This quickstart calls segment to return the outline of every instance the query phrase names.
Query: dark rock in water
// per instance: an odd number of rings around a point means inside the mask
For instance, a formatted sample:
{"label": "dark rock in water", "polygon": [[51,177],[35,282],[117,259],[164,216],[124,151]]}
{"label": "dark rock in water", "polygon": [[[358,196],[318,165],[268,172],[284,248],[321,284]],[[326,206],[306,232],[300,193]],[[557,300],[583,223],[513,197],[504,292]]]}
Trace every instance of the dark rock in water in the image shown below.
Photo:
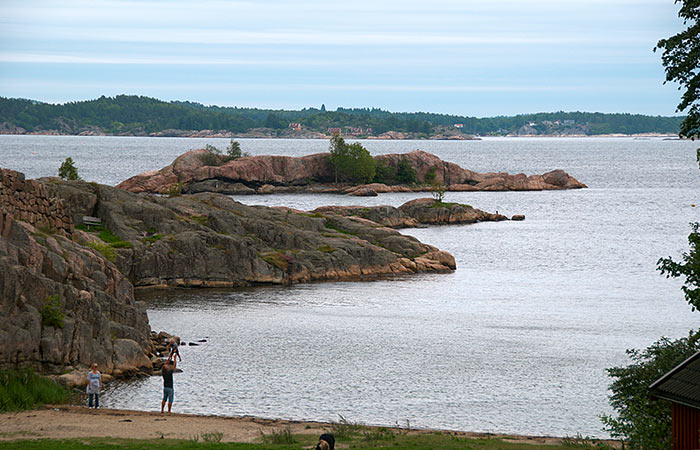
{"label": "dark rock in water", "polygon": [[326,206],[318,208],[312,212],[322,214],[334,214],[342,216],[360,217],[388,227],[396,228],[415,227],[421,225],[472,223],[487,221],[500,221],[507,220],[507,217],[497,213],[495,214],[476,209],[468,205],[438,202],[431,198],[421,198],[406,203],[397,208],[385,205],[371,207],[357,206]]}
{"label": "dark rock in water", "polygon": [[188,345],[191,346],[198,346],[199,344],[193,342],[189,342]]}
{"label": "dark rock in water", "polygon": [[366,197],[374,197],[378,196],[378,193],[374,190],[373,189],[364,187],[364,188],[357,189],[352,191],[349,195],[353,196]]}
{"label": "dark rock in water", "polygon": [[203,343],[207,342],[207,340],[205,339],[201,339],[196,342]]}
{"label": "dark rock in water", "polygon": [[521,221],[525,220],[525,216],[523,215],[513,215],[511,219],[513,221]]}

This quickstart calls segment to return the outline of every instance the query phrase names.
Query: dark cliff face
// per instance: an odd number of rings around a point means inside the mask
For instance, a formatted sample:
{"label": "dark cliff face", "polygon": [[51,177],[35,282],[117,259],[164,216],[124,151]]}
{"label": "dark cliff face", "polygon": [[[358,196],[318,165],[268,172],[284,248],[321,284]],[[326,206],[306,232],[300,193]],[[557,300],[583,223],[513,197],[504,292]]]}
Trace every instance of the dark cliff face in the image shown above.
{"label": "dark cliff face", "polygon": [[103,372],[120,375],[151,368],[151,362],[144,354],[149,345],[149,329],[145,305],[134,301],[132,284],[116,267],[94,252],[62,235],[45,233],[24,222],[14,220],[10,214],[0,214],[0,315],[3,319],[0,323],[0,366],[32,366],[43,371],[62,371],[67,367],[84,367],[97,362]]}

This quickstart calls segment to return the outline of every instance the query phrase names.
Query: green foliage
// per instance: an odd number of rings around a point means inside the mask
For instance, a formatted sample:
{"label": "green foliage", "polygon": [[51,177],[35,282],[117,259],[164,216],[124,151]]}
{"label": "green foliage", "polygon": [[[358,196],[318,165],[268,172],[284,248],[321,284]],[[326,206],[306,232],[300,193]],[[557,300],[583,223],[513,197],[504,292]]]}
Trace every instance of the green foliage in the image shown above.
{"label": "green foliage", "polygon": [[104,229],[97,235],[101,240],[107,243],[114,248],[133,248],[132,242],[122,240],[117,236],[112,233],[109,229]]}
{"label": "green foliage", "polygon": [[167,195],[169,198],[176,197],[180,196],[182,192],[182,184],[180,183],[174,183],[169,186]]}
{"label": "green foliage", "polygon": [[628,366],[607,369],[609,376],[616,379],[610,386],[611,391],[610,404],[616,411],[619,417],[605,416],[601,418],[607,431],[614,437],[624,439],[629,449],[664,450],[671,447],[671,420],[669,403],[663,400],[651,401],[648,386],[700,349],[700,332],[691,331],[688,337],[672,341],[666,338],[662,338],[643,351],[634,349],[626,351],[633,363]]}
{"label": "green foliage", "polygon": [[15,369],[17,370],[0,371],[0,412],[14,411],[31,409],[38,405],[45,404],[59,404],[68,402],[70,398],[70,392],[57,383],[47,378],[35,374],[33,370],[29,369]]}
{"label": "green foliage", "polygon": [[609,450],[613,450],[613,447],[605,443],[593,438],[587,437],[589,436],[584,437],[579,434],[574,437],[566,437],[562,439],[562,447],[569,449],[592,449]]}
{"label": "green foliage", "polygon": [[231,140],[227,149],[227,160],[232,160],[237,159],[244,156],[251,156],[246,152],[242,152],[240,145],[241,144],[236,141],[232,139]]}
{"label": "green foliage", "polygon": [[200,215],[191,215],[193,216],[189,216],[189,219],[200,224],[204,226],[208,226],[209,221],[209,217],[208,216]]}
{"label": "green foliage", "polygon": [[397,168],[397,181],[402,184],[414,184],[417,180],[415,171],[411,165],[409,160],[404,157],[399,162]]}
{"label": "green foliage", "polygon": [[291,428],[288,426],[279,431],[273,430],[269,434],[265,434],[262,429],[260,430],[261,440],[266,444],[282,445],[289,444],[295,444],[297,441],[291,432]]}
{"label": "green foliage", "polygon": [[223,432],[209,432],[207,433],[201,433],[200,435],[202,439],[203,442],[210,443],[216,443],[221,442],[221,441],[223,437]]}
{"label": "green foliage", "polygon": [[322,245],[317,248],[318,251],[326,253],[333,253],[336,249],[331,246],[327,245]]}
{"label": "green foliage", "polygon": [[67,157],[65,161],[60,165],[58,172],[58,176],[63,179],[68,180],[81,180],[78,174],[78,171],[71,157]]}
{"label": "green foliage", "polygon": [[50,326],[56,328],[64,328],[64,320],[65,316],[62,310],[62,305],[59,294],[55,294],[52,296],[47,297],[40,311],[42,318],[42,326]]}
{"label": "green foliage", "polygon": [[369,182],[375,177],[375,167],[376,163],[368,151],[358,142],[349,145],[345,143],[344,139],[336,135],[330,139],[330,162],[334,169],[336,181],[348,181],[358,183]]}
{"label": "green foliage", "polygon": [[276,267],[284,272],[288,271],[290,264],[294,264],[294,258],[281,252],[276,251],[259,255],[260,258],[267,263]]}
{"label": "green foliage", "polygon": [[116,262],[116,257],[117,255],[115,249],[111,245],[107,244],[102,244],[96,241],[91,241],[87,243],[88,246],[97,251],[108,260],[113,263]]}
{"label": "green foliage", "polygon": [[685,89],[680,102],[677,107],[677,112],[688,110],[688,114],[681,124],[679,135],[694,138],[700,136],[700,0],[675,0],[682,5],[678,15],[688,27],[683,31],[669,38],[658,41],[655,50],[662,49],[662,60],[666,73],[666,82],[675,82],[680,85],[679,89]]}
{"label": "green foliage", "polygon": [[385,160],[381,159],[375,160],[375,175],[373,181],[377,183],[392,184],[396,184],[396,169],[393,167],[386,164]]}
{"label": "green foliage", "polygon": [[361,423],[357,422],[353,422],[347,419],[343,416],[339,414],[339,420],[336,422],[331,422],[330,433],[333,434],[336,440],[346,439],[350,437],[359,433],[364,427]]}
{"label": "green foliage", "polygon": [[671,257],[659,259],[657,263],[658,270],[669,278],[685,277],[684,285],[681,288],[684,293],[686,301],[688,302],[692,310],[700,309],[700,253],[698,247],[700,243],[700,234],[698,231],[700,224],[696,223],[691,224],[692,231],[688,237],[690,251],[682,254],[682,262],[675,262]]}
{"label": "green foliage", "polygon": [[425,177],[424,178],[424,183],[431,185],[434,185],[436,182],[436,169],[435,167],[431,167],[426,173]]}

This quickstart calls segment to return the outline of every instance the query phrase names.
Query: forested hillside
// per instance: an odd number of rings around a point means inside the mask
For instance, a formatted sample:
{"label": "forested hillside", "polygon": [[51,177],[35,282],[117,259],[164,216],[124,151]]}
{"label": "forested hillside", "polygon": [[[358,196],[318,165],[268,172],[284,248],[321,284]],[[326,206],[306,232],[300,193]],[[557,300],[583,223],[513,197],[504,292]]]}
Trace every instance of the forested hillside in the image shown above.
{"label": "forested hillside", "polygon": [[176,135],[173,130],[190,131],[210,130],[235,134],[260,134],[262,129],[266,135],[294,137],[295,133],[311,132],[327,134],[340,128],[342,135],[377,136],[390,131],[404,133],[411,137],[422,137],[474,135],[582,135],[658,133],[677,134],[683,117],[675,117],[575,112],[561,112],[480,118],[422,112],[410,113],[394,113],[374,108],[339,108],[335,111],[326,111],[325,107],[296,110],[270,110],[250,108],[207,106],[198,103],[177,101],[167,102],[148,97],[120,95],[57,105],[24,99],[0,98],[0,133],[110,134],[119,135]]}

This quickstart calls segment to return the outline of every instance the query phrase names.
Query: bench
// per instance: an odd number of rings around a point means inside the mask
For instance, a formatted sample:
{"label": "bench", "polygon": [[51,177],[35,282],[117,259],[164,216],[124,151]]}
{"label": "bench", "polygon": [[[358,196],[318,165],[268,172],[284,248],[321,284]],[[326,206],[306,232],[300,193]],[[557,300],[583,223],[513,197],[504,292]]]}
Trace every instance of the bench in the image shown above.
{"label": "bench", "polygon": [[83,216],[82,219],[82,223],[86,226],[89,231],[90,227],[91,226],[101,226],[103,221],[99,218],[90,216]]}

